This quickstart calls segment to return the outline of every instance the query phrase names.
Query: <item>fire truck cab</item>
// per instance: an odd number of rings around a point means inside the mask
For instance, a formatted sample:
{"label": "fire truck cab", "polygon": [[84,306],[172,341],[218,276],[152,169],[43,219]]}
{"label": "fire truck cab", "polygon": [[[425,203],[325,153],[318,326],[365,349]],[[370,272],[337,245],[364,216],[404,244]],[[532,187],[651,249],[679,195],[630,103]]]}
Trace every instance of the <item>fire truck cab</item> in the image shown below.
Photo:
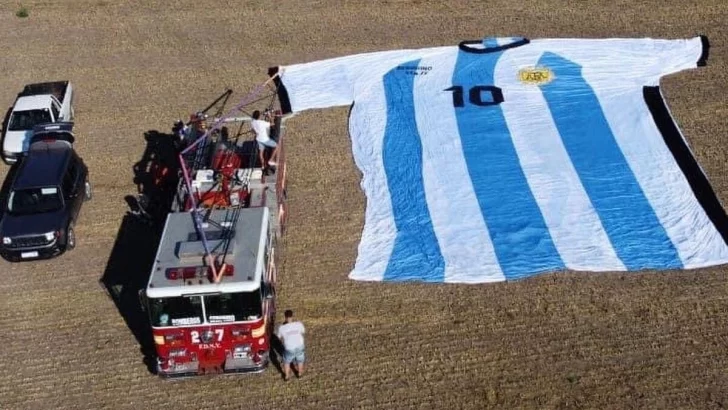
{"label": "fire truck cab", "polygon": [[202,264],[205,250],[189,213],[172,213],[168,217],[146,292],[147,307],[157,352],[158,372],[159,376],[185,376],[210,373],[260,371],[269,363],[270,333],[274,316],[273,302],[275,286],[271,261],[270,213],[267,206],[234,210],[211,210],[202,225],[211,248],[221,248],[217,258],[224,256],[227,261],[221,268],[223,279],[215,284],[211,279],[211,268]]}

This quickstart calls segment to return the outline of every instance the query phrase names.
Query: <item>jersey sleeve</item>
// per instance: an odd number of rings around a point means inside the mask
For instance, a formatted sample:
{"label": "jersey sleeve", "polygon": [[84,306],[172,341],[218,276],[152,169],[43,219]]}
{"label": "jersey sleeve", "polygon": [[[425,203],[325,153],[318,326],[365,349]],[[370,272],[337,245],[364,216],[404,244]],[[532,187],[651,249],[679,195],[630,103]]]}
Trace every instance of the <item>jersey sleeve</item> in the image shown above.
{"label": "jersey sleeve", "polygon": [[631,44],[627,48],[628,55],[633,59],[637,67],[636,71],[642,76],[648,85],[656,85],[661,77],[681,71],[707,65],[709,43],[706,35],[689,39],[666,40],[660,39],[640,39]]}
{"label": "jersey sleeve", "polygon": [[542,43],[544,52],[552,51],[572,63],[575,63],[583,68],[583,73],[592,81],[603,82],[617,87],[632,84],[652,86],[657,85],[663,76],[706,65],[708,56],[709,44],[707,37],[699,36],[688,39],[617,38],[605,39],[567,39],[547,40]]}
{"label": "jersey sleeve", "polygon": [[286,66],[271,67],[267,73],[271,76],[278,75],[274,80],[277,87],[280,104],[284,113],[299,112],[304,110],[351,105],[356,98],[357,90],[365,90],[367,80],[377,79],[381,80],[382,75],[394,66],[410,59],[418,58],[427,50],[391,50],[353,55]]}

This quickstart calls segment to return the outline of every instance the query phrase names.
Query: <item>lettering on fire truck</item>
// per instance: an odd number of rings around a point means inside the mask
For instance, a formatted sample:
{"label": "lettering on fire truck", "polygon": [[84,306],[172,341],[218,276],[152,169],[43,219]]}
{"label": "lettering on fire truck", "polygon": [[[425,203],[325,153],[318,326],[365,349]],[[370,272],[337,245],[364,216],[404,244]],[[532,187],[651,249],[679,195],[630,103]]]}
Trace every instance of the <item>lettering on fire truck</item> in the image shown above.
{"label": "lettering on fire truck", "polygon": [[[195,344],[200,344],[201,342],[201,336],[199,331],[194,330],[190,332],[191,338],[191,342]],[[223,340],[224,330],[225,329],[215,329],[214,331],[215,337],[216,335],[217,342],[221,342]],[[210,342],[205,342],[208,343]]]}

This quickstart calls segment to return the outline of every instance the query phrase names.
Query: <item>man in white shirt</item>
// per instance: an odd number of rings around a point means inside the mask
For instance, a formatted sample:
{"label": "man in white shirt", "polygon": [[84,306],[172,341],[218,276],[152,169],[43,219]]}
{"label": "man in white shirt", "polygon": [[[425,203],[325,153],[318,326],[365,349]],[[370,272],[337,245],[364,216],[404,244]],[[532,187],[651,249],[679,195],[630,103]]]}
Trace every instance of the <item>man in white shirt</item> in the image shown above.
{"label": "man in white shirt", "polygon": [[293,310],[286,310],[284,314],[285,320],[284,324],[279,327],[276,335],[282,342],[284,349],[283,355],[284,375],[284,380],[288,381],[290,377],[291,365],[295,366],[297,377],[302,377],[304,370],[305,355],[304,350],[304,339],[305,329],[303,324],[299,321],[293,321]]}
{"label": "man in white shirt", "polygon": [[273,152],[270,159],[267,164],[270,166],[277,166],[278,152],[278,147],[277,142],[270,138],[270,131],[271,123],[265,120],[260,119],[260,110],[255,110],[252,115],[251,126],[255,133],[258,146],[259,157],[262,168],[266,168],[265,163],[264,155],[266,147],[273,148]]}

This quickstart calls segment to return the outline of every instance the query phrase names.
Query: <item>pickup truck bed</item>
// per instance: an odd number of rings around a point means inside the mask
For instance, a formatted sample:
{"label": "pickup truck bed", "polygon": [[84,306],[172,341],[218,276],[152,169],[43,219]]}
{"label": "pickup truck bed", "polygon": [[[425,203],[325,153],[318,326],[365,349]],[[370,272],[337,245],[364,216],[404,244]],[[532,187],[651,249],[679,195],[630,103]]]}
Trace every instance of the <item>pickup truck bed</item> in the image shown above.
{"label": "pickup truck bed", "polygon": [[54,96],[58,101],[62,103],[69,83],[68,81],[59,81],[55,82],[50,82],[30,84],[26,85],[17,97],[21,97],[37,95],[45,95],[50,94]]}
{"label": "pickup truck bed", "polygon": [[15,163],[28,150],[34,127],[43,124],[73,121],[73,84],[68,81],[55,81],[38,83],[25,85],[18,94],[5,125],[2,138],[2,149],[1,158],[8,164]]}

